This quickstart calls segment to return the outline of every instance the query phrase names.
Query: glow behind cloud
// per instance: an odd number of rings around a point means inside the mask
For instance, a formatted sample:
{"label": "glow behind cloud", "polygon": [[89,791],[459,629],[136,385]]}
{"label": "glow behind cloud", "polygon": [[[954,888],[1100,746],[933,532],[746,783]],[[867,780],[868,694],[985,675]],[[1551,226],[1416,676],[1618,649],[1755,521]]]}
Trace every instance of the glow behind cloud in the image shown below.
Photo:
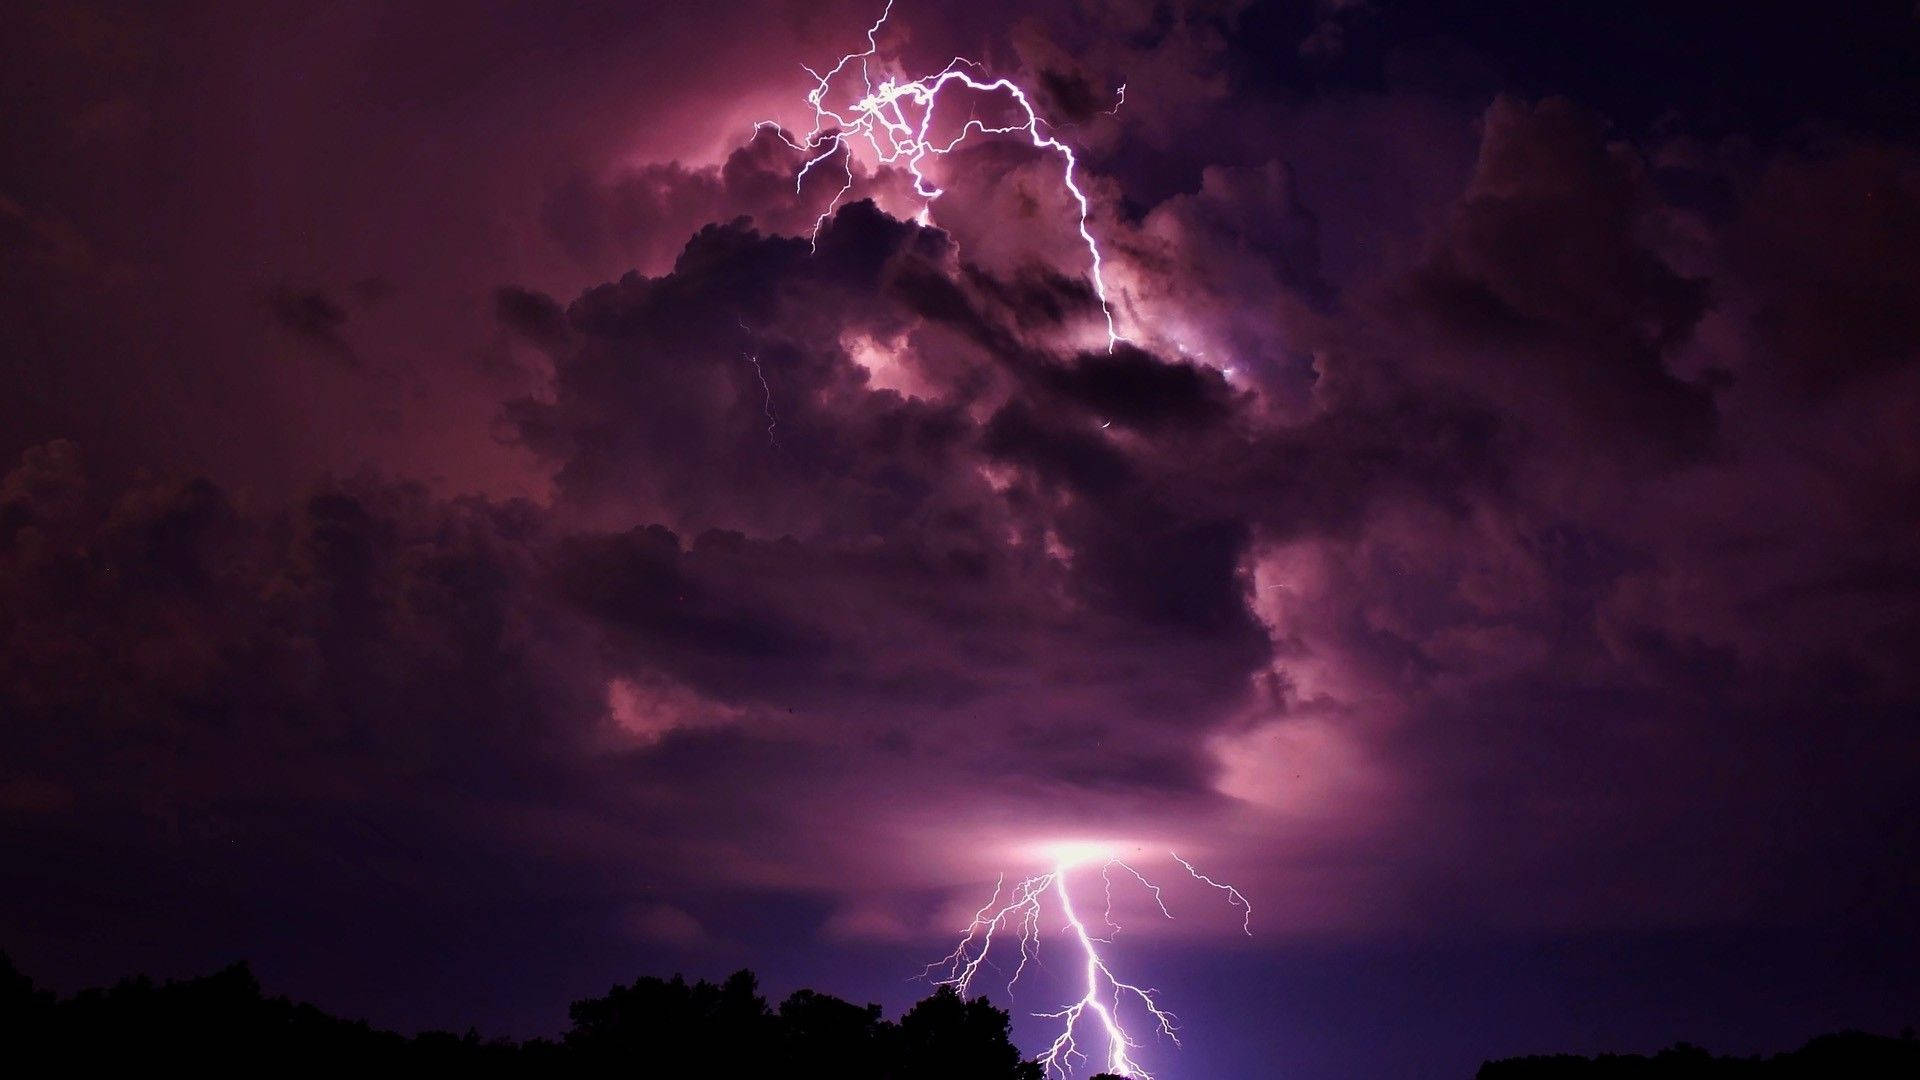
{"label": "glow behind cloud", "polygon": [[[892,0],[867,32],[867,49],[845,55],[824,74],[806,68],[818,85],[806,95],[813,112],[812,128],[796,142],[771,121],[760,121],[755,128],[771,130],[791,147],[810,155],[795,177],[796,192],[815,167],[839,154],[846,181],[815,220],[814,239],[854,184],[852,141],[863,140],[881,164],[902,167],[912,178],[915,193],[927,202],[917,218],[923,225],[931,223],[931,204],[944,193],[922,171],[930,159],[944,157],[958,148],[970,135],[1024,135],[1035,148],[1057,153],[1062,160],[1062,183],[1078,207],[1077,230],[1091,258],[1090,280],[1102,307],[1108,351],[1122,340],[1116,328],[1106,285],[1101,248],[1089,228],[1090,202],[1076,179],[1077,157],[1067,144],[1041,130],[1046,121],[1038,115],[1026,90],[1006,76],[984,80],[968,73],[981,65],[957,56],[935,75],[909,80],[888,75],[875,84],[873,66],[878,51],[877,36],[892,14]],[[1009,99],[1016,118],[1012,123],[990,125],[972,114],[951,138],[942,143],[933,133],[937,107],[943,91],[952,97],[963,91]],[[843,105],[830,100],[858,68],[858,89]]]}

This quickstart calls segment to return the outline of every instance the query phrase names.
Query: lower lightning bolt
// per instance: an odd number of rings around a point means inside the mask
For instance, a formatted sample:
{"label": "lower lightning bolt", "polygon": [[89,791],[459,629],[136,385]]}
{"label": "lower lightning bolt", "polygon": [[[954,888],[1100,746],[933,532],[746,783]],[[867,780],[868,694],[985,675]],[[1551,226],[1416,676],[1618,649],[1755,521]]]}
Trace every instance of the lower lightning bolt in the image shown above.
{"label": "lower lightning bolt", "polygon": [[[1152,1080],[1151,1074],[1131,1055],[1140,1045],[1127,1029],[1121,1013],[1123,1002],[1133,1001],[1143,1008],[1157,1032],[1179,1046],[1174,1014],[1159,1005],[1156,990],[1117,978],[1098,948],[1111,938],[1094,936],[1075,907],[1067,879],[1069,870],[1092,859],[1065,859],[1050,872],[1025,879],[1008,889],[1004,877],[997,881],[991,899],[977,911],[963,938],[951,954],[926,969],[937,985],[950,985],[965,996],[987,962],[997,936],[1017,932],[1017,960],[1007,985],[1009,993],[1039,955],[1044,902],[1050,894],[1064,919],[1064,928],[1084,961],[1082,997],[1058,1010],[1034,1015],[1061,1021],[1061,1032],[1038,1060],[1047,1072],[1066,1080],[1076,1063],[1092,1060],[1081,1046],[1083,1024],[1096,1025],[1105,1043],[1104,1071],[1123,1077]],[[1121,929],[1112,919],[1113,885],[1117,873],[1129,876],[1149,893],[1162,915],[1172,918],[1159,886],[1130,864],[1112,855],[1098,856],[1106,904],[1102,919],[1112,933]],[[1251,905],[1237,889],[1209,878],[1175,853],[1172,857],[1196,880],[1225,893],[1231,905],[1243,909],[1243,930],[1251,937]]]}
{"label": "lower lightning bolt", "polygon": [[[750,350],[742,352],[743,358],[752,366],[763,391],[763,412],[768,421],[766,431],[770,444],[777,449],[781,446],[775,434],[778,420],[774,407],[772,392],[757,352]],[[744,320],[736,318],[741,329],[751,335],[753,331]]]}
{"label": "lower lightning bolt", "polygon": [[[957,56],[935,75],[909,80],[890,77],[874,82],[873,64],[878,51],[877,36],[889,18],[894,0],[888,0],[885,10],[867,32],[867,49],[846,55],[824,74],[805,68],[817,85],[806,97],[813,112],[812,129],[796,141],[771,121],[760,121],[754,128],[770,130],[790,147],[809,155],[795,179],[796,192],[814,167],[839,153],[845,181],[814,223],[814,238],[853,186],[852,142],[858,138],[869,146],[881,164],[902,166],[913,179],[915,192],[929,205],[943,193],[921,171],[925,161],[952,153],[970,135],[1023,135],[1033,147],[1060,155],[1063,185],[1078,207],[1078,232],[1090,255],[1092,285],[1103,310],[1109,352],[1120,341],[1108,297],[1101,250],[1087,223],[1092,208],[1076,177],[1078,161],[1071,147],[1041,129],[1047,123],[1036,111],[1025,89],[1006,77],[983,80],[966,71],[981,65]],[[951,139],[942,143],[931,132],[941,91],[954,89],[1010,98],[1015,120],[994,127],[970,115]],[[846,104],[827,103],[838,83],[854,78],[859,79]],[[919,219],[925,224],[929,213],[924,206]],[[1118,93],[1124,102],[1124,85]]]}

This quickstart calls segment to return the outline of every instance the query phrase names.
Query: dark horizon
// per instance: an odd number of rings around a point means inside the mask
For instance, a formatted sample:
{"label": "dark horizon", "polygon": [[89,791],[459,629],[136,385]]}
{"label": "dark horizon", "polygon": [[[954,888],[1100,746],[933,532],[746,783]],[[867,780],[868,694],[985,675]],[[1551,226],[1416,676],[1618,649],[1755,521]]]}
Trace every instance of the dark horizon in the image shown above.
{"label": "dark horizon", "polygon": [[[1060,876],[1036,901],[1043,957],[1009,998],[1006,950],[979,975],[1025,1050],[1053,1039],[1048,1013],[1086,997],[1064,900],[1125,928],[1099,950],[1180,1018],[1177,1050],[1133,997],[1124,1017],[1156,1077],[1458,1077],[1490,1058],[1703,1046],[1735,1056],[1782,1053],[1825,1031],[1896,1032],[1920,1018],[1920,313],[1920,26],[1912,4],[1548,6],[1379,0],[656,4],[511,0],[149,5],[112,0],[30,0],[0,20],[0,948],[63,993],[137,972],[184,979],[245,956],[275,991],[400,1031],[463,1025],[528,1038],[584,995],[646,973],[756,971],[773,999],[804,986],[900,1014],[996,889]],[[834,155],[807,95],[883,14],[862,94],[962,71],[923,158]],[[825,98],[858,136],[855,63]]]}
{"label": "dark horizon", "polygon": [[[395,1033],[269,992],[244,961],[195,978],[157,981],[142,975],[61,997],[37,985],[0,950],[0,1034],[16,1057],[30,1060],[64,1052],[76,1066],[191,1061],[202,1069],[298,1060],[306,1067],[452,1069],[492,1076],[601,1074],[641,1067],[655,1073],[696,1069],[713,1076],[832,1075],[848,1080],[1045,1080],[1043,1060],[1011,1043],[1009,1015],[986,996],[967,998],[950,986],[938,986],[891,1021],[880,1004],[861,1005],[803,988],[779,1000],[763,995],[755,973],[746,968],[716,980],[647,976],[571,1002],[564,1032],[517,1040],[468,1028]],[[1698,1080],[1702,1077],[1903,1079],[1920,1065],[1920,1043],[1909,1026],[1896,1037],[1849,1030],[1818,1035],[1791,1050],[1771,1055],[1724,1055],[1684,1040],[1653,1053],[1537,1054],[1485,1060],[1474,1073],[1475,1080],[1552,1080],[1605,1077],[1638,1080]],[[1090,1080],[1126,1080],[1104,1071]]]}

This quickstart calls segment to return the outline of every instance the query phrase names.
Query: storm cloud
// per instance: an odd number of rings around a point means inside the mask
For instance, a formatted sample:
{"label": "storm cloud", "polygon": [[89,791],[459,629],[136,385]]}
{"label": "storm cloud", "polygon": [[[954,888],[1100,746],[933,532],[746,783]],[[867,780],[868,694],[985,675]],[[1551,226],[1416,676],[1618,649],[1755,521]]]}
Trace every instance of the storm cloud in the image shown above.
{"label": "storm cloud", "polygon": [[[1014,140],[976,142],[943,165],[947,193],[929,206],[893,171],[862,160],[832,214],[842,162],[796,184],[804,157],[751,118],[788,124],[808,81],[740,59],[835,43],[872,17],[781,6],[663,28],[673,76],[626,74],[601,16],[495,13],[589,59],[573,72],[479,31],[426,74],[390,61],[450,14],[430,4],[389,30],[315,18],[330,81],[359,87],[376,144],[338,164],[343,203],[305,171],[318,152],[282,141],[234,95],[290,30],[224,27],[199,81],[167,82],[185,47],[135,13],[42,11],[22,33],[43,64],[100,53],[29,111],[44,160],[12,144],[0,182],[11,394],[0,520],[0,819],[13,847],[0,908],[28,968],[106,974],[268,942],[268,962],[395,1021],[448,1022],[466,1004],[523,1027],[582,970],[729,958],[748,948],[919,950],[1031,845],[1069,835],[1180,847],[1239,884],[1286,942],[1848,927],[1910,959],[1919,637],[1919,162],[1909,132],[1812,116],[1635,122],[1643,90],[1589,80],[1599,104],[1531,83],[1495,37],[1458,56],[1371,5],[1305,4],[1288,20],[1242,4],[1123,5],[917,30],[900,50],[975,53],[1030,82],[1082,158],[1121,340],[1111,346],[1057,158]],[[264,94],[332,148],[350,144],[306,91],[268,77]],[[370,998],[350,988],[422,939],[433,971]],[[139,216],[104,161],[134,161],[165,177]],[[1240,929],[1231,911],[1182,919],[1170,933],[1211,948]],[[271,929],[275,919],[357,945],[330,963]],[[485,953],[530,971],[526,994],[488,997]],[[204,98],[230,105],[173,143],[156,132]],[[1241,40],[1256,34],[1292,67],[1269,73]],[[349,243],[312,222],[342,222],[381,242]],[[431,157],[446,199],[406,170]]]}

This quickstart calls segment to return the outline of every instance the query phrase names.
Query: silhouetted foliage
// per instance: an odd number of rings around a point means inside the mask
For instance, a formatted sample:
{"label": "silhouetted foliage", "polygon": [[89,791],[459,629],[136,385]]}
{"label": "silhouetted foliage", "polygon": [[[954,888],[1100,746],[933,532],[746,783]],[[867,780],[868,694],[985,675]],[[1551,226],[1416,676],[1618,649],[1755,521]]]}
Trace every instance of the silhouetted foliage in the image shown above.
{"label": "silhouetted foliage", "polygon": [[1533,1056],[1485,1062],[1476,1075],[1476,1080],[1828,1080],[1909,1080],[1920,1075],[1920,1045],[1907,1030],[1899,1039],[1851,1031],[1819,1036],[1797,1050],[1764,1058],[1717,1057],[1703,1048],[1682,1042],[1651,1056],[1605,1054],[1592,1058],[1569,1055]]}
{"label": "silhouetted foliage", "polygon": [[619,1076],[650,1080],[784,1076],[828,1077],[832,1080],[1043,1080],[1039,1066],[1022,1060],[1010,1037],[1009,1017],[983,998],[967,1001],[946,987],[913,1007],[897,1024],[884,1019],[879,1005],[861,1006],[803,989],[771,1010],[750,971],[739,971],[719,984],[647,977],[570,1005],[571,1025],[559,1040],[485,1040],[477,1033],[425,1032],[410,1038],[337,1017],[282,997],[266,997],[249,967],[240,963],[203,978],[157,983],[143,976],[62,999],[37,987],[0,952],[0,1035],[15,1061],[45,1058],[62,1062],[64,1072],[180,1065],[226,1073],[365,1068],[452,1070],[479,1076]]}
{"label": "silhouetted foliage", "polygon": [[18,1047],[45,1029],[55,1007],[54,994],[36,988],[30,978],[15,968],[9,955],[0,951],[0,1046],[11,1048]]}
{"label": "silhouetted foliage", "polygon": [[[780,1076],[853,1080],[1046,1080],[1038,1063],[1023,1060],[1010,1038],[1010,1017],[983,997],[969,1001],[944,986],[890,1023],[876,1004],[863,1006],[803,989],[771,1009],[748,970],[716,983],[647,977],[570,1005],[570,1026],[559,1038],[516,1041],[432,1030],[410,1037],[334,1016],[284,997],[267,997],[245,963],[191,980],[157,982],[143,976],[62,998],[36,985],[0,951],[0,1042],[9,1052],[3,1063],[58,1061],[63,1075],[184,1067],[217,1074],[315,1073],[345,1069],[488,1077],[629,1077],[635,1080],[752,1080]],[[1909,1028],[1898,1039],[1851,1032],[1816,1037],[1800,1049],[1764,1059],[1719,1057],[1685,1042],[1653,1055],[1537,1056],[1486,1062],[1477,1080],[1906,1080],[1920,1076],[1920,1045]],[[1105,1072],[1090,1080],[1123,1080]]]}
{"label": "silhouetted foliage", "polygon": [[953,988],[943,986],[934,995],[919,1002],[903,1016],[899,1026],[903,1047],[900,1059],[905,1075],[921,1080],[973,1080],[984,1077],[1007,1077],[1016,1080],[1043,1080],[1039,1066],[1021,1062],[1018,1051],[1010,1041],[1010,1022],[1008,1014],[991,1006],[985,997],[965,1002]]}
{"label": "silhouetted foliage", "polygon": [[783,1063],[799,1075],[833,1075],[848,1080],[875,1080],[890,1075],[897,1053],[898,1029],[882,1017],[880,1005],[861,1006],[803,989],[788,997],[778,1008],[783,1030]]}
{"label": "silhouetted foliage", "polygon": [[636,1063],[652,1064],[671,1074],[760,1075],[779,1061],[781,1039],[777,1018],[758,994],[754,975],[740,970],[717,986],[703,980],[690,985],[677,974],[672,980],[644,977],[628,987],[614,986],[605,997],[576,1001],[568,1011],[574,1024],[563,1039],[575,1064],[593,1073],[631,1073]]}

